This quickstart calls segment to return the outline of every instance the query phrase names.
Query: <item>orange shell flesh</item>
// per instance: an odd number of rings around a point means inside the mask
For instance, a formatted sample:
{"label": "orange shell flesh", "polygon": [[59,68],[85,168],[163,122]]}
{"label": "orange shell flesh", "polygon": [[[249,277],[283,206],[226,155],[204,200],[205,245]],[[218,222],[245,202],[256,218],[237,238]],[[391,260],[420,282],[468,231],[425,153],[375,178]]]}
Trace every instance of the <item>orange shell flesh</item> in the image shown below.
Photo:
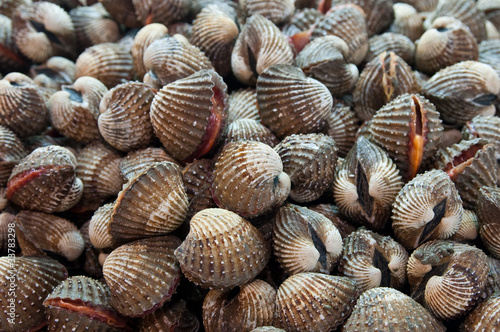
{"label": "orange shell flesh", "polygon": [[427,118],[425,109],[421,108],[416,97],[412,96],[412,103],[413,101],[410,125],[408,158],[409,164],[408,175],[410,179],[416,175],[422,163],[425,149],[426,138],[428,130],[427,125]]}

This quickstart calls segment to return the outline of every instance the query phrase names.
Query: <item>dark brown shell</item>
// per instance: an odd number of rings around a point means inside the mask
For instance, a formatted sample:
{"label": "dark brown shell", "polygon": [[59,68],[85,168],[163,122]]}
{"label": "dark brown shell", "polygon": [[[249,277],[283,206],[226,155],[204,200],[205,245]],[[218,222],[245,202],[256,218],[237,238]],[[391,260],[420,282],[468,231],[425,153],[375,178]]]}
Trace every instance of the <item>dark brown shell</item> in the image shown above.
{"label": "dark brown shell", "polygon": [[389,52],[393,52],[397,55],[401,57],[405,62],[411,65],[414,61],[415,45],[409,38],[401,34],[393,33],[391,32],[387,32],[379,35],[375,35],[369,39],[369,49],[366,55],[365,59],[366,63],[371,61],[381,53],[385,51]]}
{"label": "dark brown shell", "polygon": [[168,28],[164,25],[160,23],[152,23],[145,26],[138,31],[135,36],[131,52],[133,59],[135,74],[141,81],[148,70],[147,70],[145,66],[143,57],[146,50],[149,45],[150,45],[156,40],[166,37],[168,34]]}
{"label": "dark brown shell", "polygon": [[186,0],[156,0],[150,1],[132,0],[137,19],[144,25],[152,23],[161,23],[167,25],[182,20],[187,14],[189,10],[190,1]]}
{"label": "dark brown shell", "polygon": [[208,159],[200,159],[186,165],[182,172],[184,184],[186,188],[186,192],[188,196],[189,204],[189,210],[187,219],[191,219],[196,213],[204,209],[217,207],[212,197],[211,185],[212,187],[213,168],[212,161]]}
{"label": "dark brown shell", "polygon": [[261,15],[275,24],[279,25],[282,23],[287,22],[294,12],[295,8],[294,0],[276,0],[271,2],[267,1],[259,0],[243,0],[239,2],[243,16],[247,18],[257,14]]}
{"label": "dark brown shell", "polygon": [[500,293],[496,292],[489,297],[483,302],[478,305],[467,317],[462,326],[462,331],[475,332],[494,332],[498,327],[500,320]]}
{"label": "dark brown shell", "polygon": [[326,124],[323,132],[333,138],[338,149],[338,156],[345,157],[353,145],[356,140],[356,135],[359,129],[359,121],[356,116],[351,107],[339,100],[334,100],[333,107],[329,115],[326,120]]}
{"label": "dark brown shell", "polygon": [[197,317],[187,308],[185,300],[180,300],[174,303],[169,302],[159,309],[143,317],[140,324],[140,332],[160,332],[178,329],[187,332],[194,332],[198,331],[200,327],[200,323]]}
{"label": "dark brown shell", "polygon": [[478,200],[477,210],[480,228],[480,235],[483,243],[491,254],[496,258],[500,258],[500,189],[498,188],[485,186],[480,189]]}
{"label": "dark brown shell", "polygon": [[6,186],[8,178],[10,177],[13,167],[19,163],[27,154],[22,142],[13,131],[4,126],[0,125],[0,186]]}

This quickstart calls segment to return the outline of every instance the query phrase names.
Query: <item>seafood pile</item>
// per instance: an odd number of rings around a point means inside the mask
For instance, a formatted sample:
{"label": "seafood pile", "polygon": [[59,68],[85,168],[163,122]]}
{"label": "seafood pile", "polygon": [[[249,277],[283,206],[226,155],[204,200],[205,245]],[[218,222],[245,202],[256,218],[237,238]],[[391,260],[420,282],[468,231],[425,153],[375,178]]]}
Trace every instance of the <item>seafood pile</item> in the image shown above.
{"label": "seafood pile", "polygon": [[333,331],[495,331],[500,319],[500,1],[490,0],[168,0],[156,1],[0,0],[0,321],[0,331]]}

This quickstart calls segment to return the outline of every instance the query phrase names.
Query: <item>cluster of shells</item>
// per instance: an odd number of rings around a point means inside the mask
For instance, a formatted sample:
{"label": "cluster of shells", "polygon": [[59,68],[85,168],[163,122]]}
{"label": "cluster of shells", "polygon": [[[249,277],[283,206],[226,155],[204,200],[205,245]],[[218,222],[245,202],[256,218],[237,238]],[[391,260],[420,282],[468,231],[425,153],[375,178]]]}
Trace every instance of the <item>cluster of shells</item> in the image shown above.
{"label": "cluster of shells", "polygon": [[0,331],[351,331],[495,331],[500,324],[500,81],[500,0],[470,0],[176,0],[150,1],[0,0],[0,184]]}

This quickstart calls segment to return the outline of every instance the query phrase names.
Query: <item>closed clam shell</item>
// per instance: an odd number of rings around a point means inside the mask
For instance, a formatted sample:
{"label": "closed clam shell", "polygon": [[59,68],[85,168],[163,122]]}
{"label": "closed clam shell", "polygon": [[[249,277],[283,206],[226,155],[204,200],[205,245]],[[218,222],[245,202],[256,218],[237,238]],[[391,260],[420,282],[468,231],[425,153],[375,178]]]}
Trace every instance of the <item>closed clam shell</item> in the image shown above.
{"label": "closed clam shell", "polygon": [[113,210],[110,223],[110,234],[116,242],[125,242],[135,239],[170,233],[181,225],[185,218],[188,211],[188,201],[184,186],[180,166],[170,162],[154,163],[127,183],[117,197]]}
{"label": "closed clam shell", "polygon": [[169,154],[176,159],[184,162],[188,162],[202,157],[206,154],[215,146],[224,126],[227,108],[227,87],[220,75],[212,70],[200,70],[194,74],[166,85],[157,93],[152,102],[150,115],[155,135],[158,137]]}
{"label": "closed clam shell", "polygon": [[[74,62],[66,58],[59,56],[53,56],[43,63],[39,65],[33,66],[30,69],[30,75],[35,83],[41,87],[50,91],[59,90],[61,89],[62,85],[74,83],[75,77],[75,72],[76,68]],[[51,93],[49,97],[53,94]]]}
{"label": "closed clam shell", "polygon": [[385,51],[389,52],[393,52],[399,56],[408,64],[413,64],[414,61],[415,45],[412,40],[403,34],[390,32],[388,32],[381,34],[372,36],[369,40],[369,48],[364,61],[370,62],[381,53]]}
{"label": "closed clam shell", "polygon": [[368,290],[362,293],[357,301],[352,313],[342,328],[344,332],[350,332],[366,330],[380,331],[384,330],[405,331],[423,331],[442,332],[446,331],[445,326],[423,307],[409,296],[393,288],[383,287],[376,287]]}
{"label": "closed clam shell", "polygon": [[391,206],[398,192],[403,185],[402,179],[396,166],[383,150],[363,137],[359,137],[346,157],[337,168],[333,185],[333,196],[340,212],[349,218],[349,220],[376,230],[383,229],[389,217]]}
{"label": "closed clam shell", "polygon": [[400,95],[407,93],[420,93],[420,87],[414,75],[410,66],[401,58],[393,52],[388,52],[384,51],[368,63],[361,73],[353,92],[354,111],[360,120],[370,120],[379,108],[380,108]]}
{"label": "closed clam shell", "polygon": [[72,276],[59,284],[47,297],[43,303],[48,317],[48,327],[49,331],[83,331],[82,326],[85,326],[86,330],[102,331],[129,330],[126,319],[120,316],[110,305],[110,292],[107,285],[97,280],[84,276]]}
{"label": "closed clam shell", "polygon": [[[129,28],[137,28],[143,26],[142,22],[139,21],[136,14],[134,4],[132,0],[127,0],[119,2],[119,3],[113,0],[103,0],[99,1],[110,14],[113,19],[119,23],[124,25]],[[150,3],[150,1],[147,2]]]}
{"label": "closed clam shell", "polygon": [[500,74],[500,66],[498,62],[500,58],[500,36],[498,39],[486,40],[482,42],[478,45],[479,51],[479,56],[478,61],[489,65],[496,71],[499,76]]}
{"label": "closed clam shell", "polygon": [[479,249],[475,247],[450,241],[438,240],[423,244],[413,252],[408,261],[407,270],[411,297],[423,305],[436,317],[441,320],[448,321],[462,316],[472,309],[479,299],[484,289],[489,269],[486,260],[486,255]]}
{"label": "closed clam shell", "polygon": [[[5,286],[0,288],[0,304],[3,309],[0,313],[0,328],[4,331],[12,332],[32,330],[35,331],[46,325],[46,317],[42,305],[44,300],[58,284],[68,277],[68,273],[65,267],[55,260],[48,257],[17,257],[13,259],[3,255],[0,259],[0,283]],[[15,297],[11,296],[14,291]]]}
{"label": "closed clam shell", "polygon": [[138,240],[121,246],[111,252],[107,257],[103,266],[103,274],[111,293],[111,305],[122,315],[134,317],[142,317],[161,307],[165,302],[170,300],[179,282],[181,275],[179,264],[174,255],[174,251],[182,242],[175,236],[161,236]]}
{"label": "closed clam shell", "polygon": [[260,121],[259,111],[257,105],[257,100],[256,89],[247,88],[245,89],[241,89],[230,93],[228,101],[227,122],[229,124],[233,121],[240,118],[245,118]]}
{"label": "closed clam shell", "polygon": [[296,10],[295,12],[289,21],[289,25],[294,27],[292,28],[286,28],[283,30],[296,31],[304,31],[309,29],[316,23],[317,19],[322,17],[323,15],[319,10],[315,8],[306,7]]}
{"label": "closed clam shell", "polygon": [[76,158],[68,149],[54,145],[36,149],[22,160],[13,170],[7,185],[7,198],[24,209],[34,210],[48,213],[65,211],[75,205],[79,200],[83,193],[83,183],[75,174]]}
{"label": "closed clam shell", "polygon": [[133,59],[134,66],[134,70],[138,78],[142,80],[147,71],[143,59],[144,53],[149,45],[150,45],[156,40],[166,37],[168,34],[168,28],[164,25],[160,23],[151,23],[141,28],[137,33],[134,38],[133,45],[131,51]]}
{"label": "closed clam shell", "polygon": [[144,78],[144,82],[149,84],[158,89],[179,79],[187,77],[203,69],[212,69],[213,67],[207,56],[197,47],[189,43],[187,39],[179,34],[172,37],[167,37],[155,40],[144,50],[143,61],[146,71]]}
{"label": "closed clam shell", "polygon": [[248,85],[255,85],[258,76],[267,68],[276,64],[291,64],[293,61],[293,54],[286,38],[281,32],[277,26],[260,14],[253,14],[247,21],[240,33],[235,44],[231,57],[231,66],[234,76],[241,82]]}
{"label": "closed clam shell", "polygon": [[482,186],[487,186],[494,187],[499,179],[500,171],[495,155],[495,147],[485,139],[476,138],[471,140],[464,140],[445,149],[440,150],[437,157],[436,168],[441,169],[447,173],[454,183],[464,203],[464,208],[473,209],[477,207],[479,192]]}
{"label": "closed clam shell", "polygon": [[500,291],[500,261],[490,256],[487,256],[487,263],[489,267],[489,270],[484,291],[483,297],[486,297],[496,292]]}
{"label": "closed clam shell", "polygon": [[392,208],[392,227],[396,240],[409,249],[414,249],[424,242],[437,239],[447,239],[457,232],[459,228],[463,213],[462,201],[453,183],[447,174],[440,170],[431,170],[415,177],[403,187],[397,196]]}
{"label": "closed clam shell", "polygon": [[278,154],[268,145],[260,142],[252,141],[231,142],[225,146],[215,162],[213,174],[212,194],[217,206],[233,211],[243,216],[255,216],[263,214],[282,204],[288,196],[291,186],[290,177],[283,170],[283,164]]}
{"label": "closed clam shell", "polygon": [[185,187],[189,202],[188,220],[198,212],[204,209],[217,207],[212,197],[212,193],[211,188],[212,184],[213,170],[212,160],[206,159],[199,159],[187,164],[183,169],[182,174]]}
{"label": "closed clam shell", "polygon": [[289,204],[280,208],[276,216],[273,226],[273,251],[276,258],[285,273],[292,274],[303,272],[319,272],[329,274],[337,264],[342,252],[342,238],[340,233],[332,222],[322,214],[293,204]]}
{"label": "closed clam shell", "polygon": [[186,301],[182,299],[174,303],[168,302],[162,307],[143,317],[140,324],[140,332],[157,332],[168,331],[172,329],[178,329],[187,332],[194,332],[199,331],[200,323],[197,317],[186,307]]}
{"label": "closed clam shell", "polygon": [[433,74],[439,70],[462,61],[471,60],[477,61],[479,54],[478,45],[474,37],[467,26],[457,19],[450,17],[441,17],[434,20],[432,26],[421,37],[416,45],[415,56],[416,68],[421,71],[429,74]]}
{"label": "closed clam shell", "polygon": [[308,209],[320,213],[330,219],[337,229],[343,238],[344,238],[357,229],[353,225],[349,224],[341,214],[336,206],[331,204],[322,203],[320,204],[308,206]]}
{"label": "closed clam shell", "polygon": [[462,331],[479,332],[479,331],[486,332],[491,332],[495,331],[500,323],[500,293],[496,292],[490,296],[483,302],[481,303],[469,314],[461,327]]}
{"label": "closed clam shell", "polygon": [[357,133],[359,128],[359,121],[351,107],[345,103],[339,100],[334,100],[332,109],[329,115],[326,119],[326,124],[323,132],[333,138],[338,149],[338,156],[345,157],[355,142]]}
{"label": "closed clam shell", "polygon": [[331,110],[333,102],[332,96],[326,86],[320,82],[311,78],[307,78],[303,72],[298,68],[291,65],[279,64],[270,67],[261,73],[257,82],[257,98],[259,113],[261,118],[261,122],[266,126],[280,139],[293,134],[318,132],[324,125],[327,117]]}
{"label": "closed clam shell", "polygon": [[152,23],[161,23],[167,25],[181,20],[188,14],[190,1],[184,0],[151,1],[132,0],[136,15],[138,20],[144,25]]}
{"label": "closed clam shell", "polygon": [[360,292],[376,287],[389,287],[402,290],[406,282],[406,266],[408,259],[408,254],[404,247],[389,236],[383,236],[369,230],[360,227],[359,229],[347,236],[344,242],[344,246],[342,256],[340,261],[339,270],[343,275],[351,278],[356,281],[357,286]]}
{"label": "closed clam shell", "polygon": [[266,127],[260,122],[252,119],[241,118],[233,121],[225,127],[224,136],[224,144],[241,140],[246,140],[257,141],[262,142],[269,145],[269,146],[273,147],[279,143],[279,141],[273,133]]}
{"label": "closed clam shell", "polygon": [[76,77],[89,76],[96,78],[104,84],[109,89],[132,78],[133,74],[133,59],[130,50],[117,43],[112,43],[108,42],[99,44],[89,47],[79,55],[76,61]]}
{"label": "closed clam shell", "polygon": [[43,97],[38,90],[38,88],[30,78],[23,74],[19,73],[8,73],[0,82],[0,124],[9,128],[21,138],[39,133],[45,129],[48,123],[48,110]]}
{"label": "closed clam shell", "polygon": [[117,149],[123,151],[129,151],[148,146],[152,141],[154,137],[153,129],[150,118],[150,107],[155,95],[150,86],[144,83],[136,82],[127,82],[116,86],[107,92],[103,97],[100,103],[99,108],[100,114],[98,118],[98,123],[99,131],[104,139],[112,146]]}
{"label": "closed clam shell", "polygon": [[281,327],[287,331],[326,331],[333,330],[344,322],[350,314],[354,306],[359,295],[355,282],[349,278],[309,272],[295,274],[286,279],[279,287],[276,297],[276,310],[273,325],[277,327]]}
{"label": "closed clam shell", "polygon": [[22,142],[13,131],[4,126],[0,125],[0,185],[5,186],[10,175],[13,167],[28,154]]}
{"label": "closed clam shell", "polygon": [[357,81],[359,74],[358,68],[354,64],[348,63],[347,59],[349,52],[348,45],[339,37],[330,35],[316,38],[306,45],[304,49],[299,53],[295,60],[295,65],[302,69],[305,74],[316,79],[325,85],[334,96],[341,96],[353,89]]}
{"label": "closed clam shell", "polygon": [[299,134],[287,136],[274,148],[280,157],[283,163],[283,171],[289,175],[292,184],[292,188],[289,195],[291,199],[297,202],[311,202],[318,198],[331,186],[334,176],[334,171],[337,160],[337,150],[335,141],[332,137],[322,134],[316,134]]}
{"label": "closed clam shell", "polygon": [[456,233],[449,239],[457,242],[462,242],[473,241],[478,237],[479,233],[478,216],[474,211],[470,210],[464,210],[460,226]]}
{"label": "closed clam shell", "polygon": [[206,332],[225,331],[249,331],[258,326],[271,325],[273,320],[275,305],[276,290],[268,283],[259,279],[255,280],[230,290],[211,289],[205,297],[203,304],[203,324]]}
{"label": "closed clam shell", "polygon": [[108,90],[105,85],[93,77],[85,76],[78,78],[71,86],[63,86],[61,90],[53,94],[49,101],[50,115],[53,126],[63,135],[81,142],[87,143],[99,139],[100,137],[97,120],[99,115],[99,103]]}
{"label": "closed clam shell", "polygon": [[93,246],[99,249],[117,247],[117,241],[113,237],[110,232],[110,228],[111,218],[113,212],[114,202],[100,206],[93,214],[90,220],[89,229],[89,239]]}
{"label": "closed clam shell", "polygon": [[205,288],[221,288],[228,289],[245,284],[254,278],[267,264],[271,255],[270,245],[263,236],[251,223],[230,211],[217,208],[203,210],[194,215],[190,222],[190,230],[184,241],[175,251],[175,256],[179,262],[183,273],[190,281]]}
{"label": "closed clam shell", "polygon": [[491,254],[496,258],[500,258],[500,238],[499,234],[500,228],[500,189],[495,187],[485,187],[480,188],[478,203],[477,206],[477,210],[480,228],[480,235],[483,243]]}
{"label": "closed clam shell", "polygon": [[119,165],[120,170],[124,178],[128,180],[132,179],[139,174],[153,163],[158,162],[169,161],[167,162],[178,163],[171,156],[167,154],[163,148],[151,147],[140,149],[129,152],[125,157],[120,160]]}
{"label": "closed clam shell", "polygon": [[206,7],[198,14],[193,22],[192,33],[191,32],[190,42],[201,50],[209,58],[217,72],[222,76],[227,76],[231,71],[231,64],[228,60],[231,56],[234,44],[239,33],[238,26],[236,22],[236,12],[232,13],[228,13],[222,8],[215,4]]}
{"label": "closed clam shell", "polygon": [[84,247],[84,241],[78,229],[73,223],[66,219],[49,214],[32,211],[24,210],[19,212],[16,216],[15,222],[23,227],[23,231],[25,236],[32,241],[35,245],[41,249],[54,252],[64,257],[69,261],[74,261],[82,254]]}
{"label": "closed clam shell", "polygon": [[470,140],[474,138],[482,138],[486,139],[495,146],[495,155],[497,159],[500,159],[500,117],[496,116],[490,116],[478,115],[468,122],[466,124],[462,129],[463,137],[465,139]]}
{"label": "closed clam shell", "polygon": [[389,28],[389,32],[399,33],[405,35],[413,41],[415,41],[420,38],[424,31],[422,19],[416,9],[412,5],[404,3],[395,3],[393,6],[394,16],[394,20]]}
{"label": "closed clam shell", "polygon": [[282,23],[287,22],[294,12],[295,10],[295,5],[293,0],[279,0],[270,2],[261,0],[240,0],[239,3],[244,16],[247,18],[251,17],[253,15],[257,14],[261,15],[275,24],[279,25]]}
{"label": "closed clam shell", "polygon": [[432,163],[439,146],[441,137],[443,132],[443,128],[439,114],[434,106],[429,100],[418,94],[404,94],[399,96],[378,110],[373,117],[369,126],[369,131],[371,135],[371,140],[386,150],[389,155],[395,162],[401,170],[406,179],[411,179],[420,171]]}

